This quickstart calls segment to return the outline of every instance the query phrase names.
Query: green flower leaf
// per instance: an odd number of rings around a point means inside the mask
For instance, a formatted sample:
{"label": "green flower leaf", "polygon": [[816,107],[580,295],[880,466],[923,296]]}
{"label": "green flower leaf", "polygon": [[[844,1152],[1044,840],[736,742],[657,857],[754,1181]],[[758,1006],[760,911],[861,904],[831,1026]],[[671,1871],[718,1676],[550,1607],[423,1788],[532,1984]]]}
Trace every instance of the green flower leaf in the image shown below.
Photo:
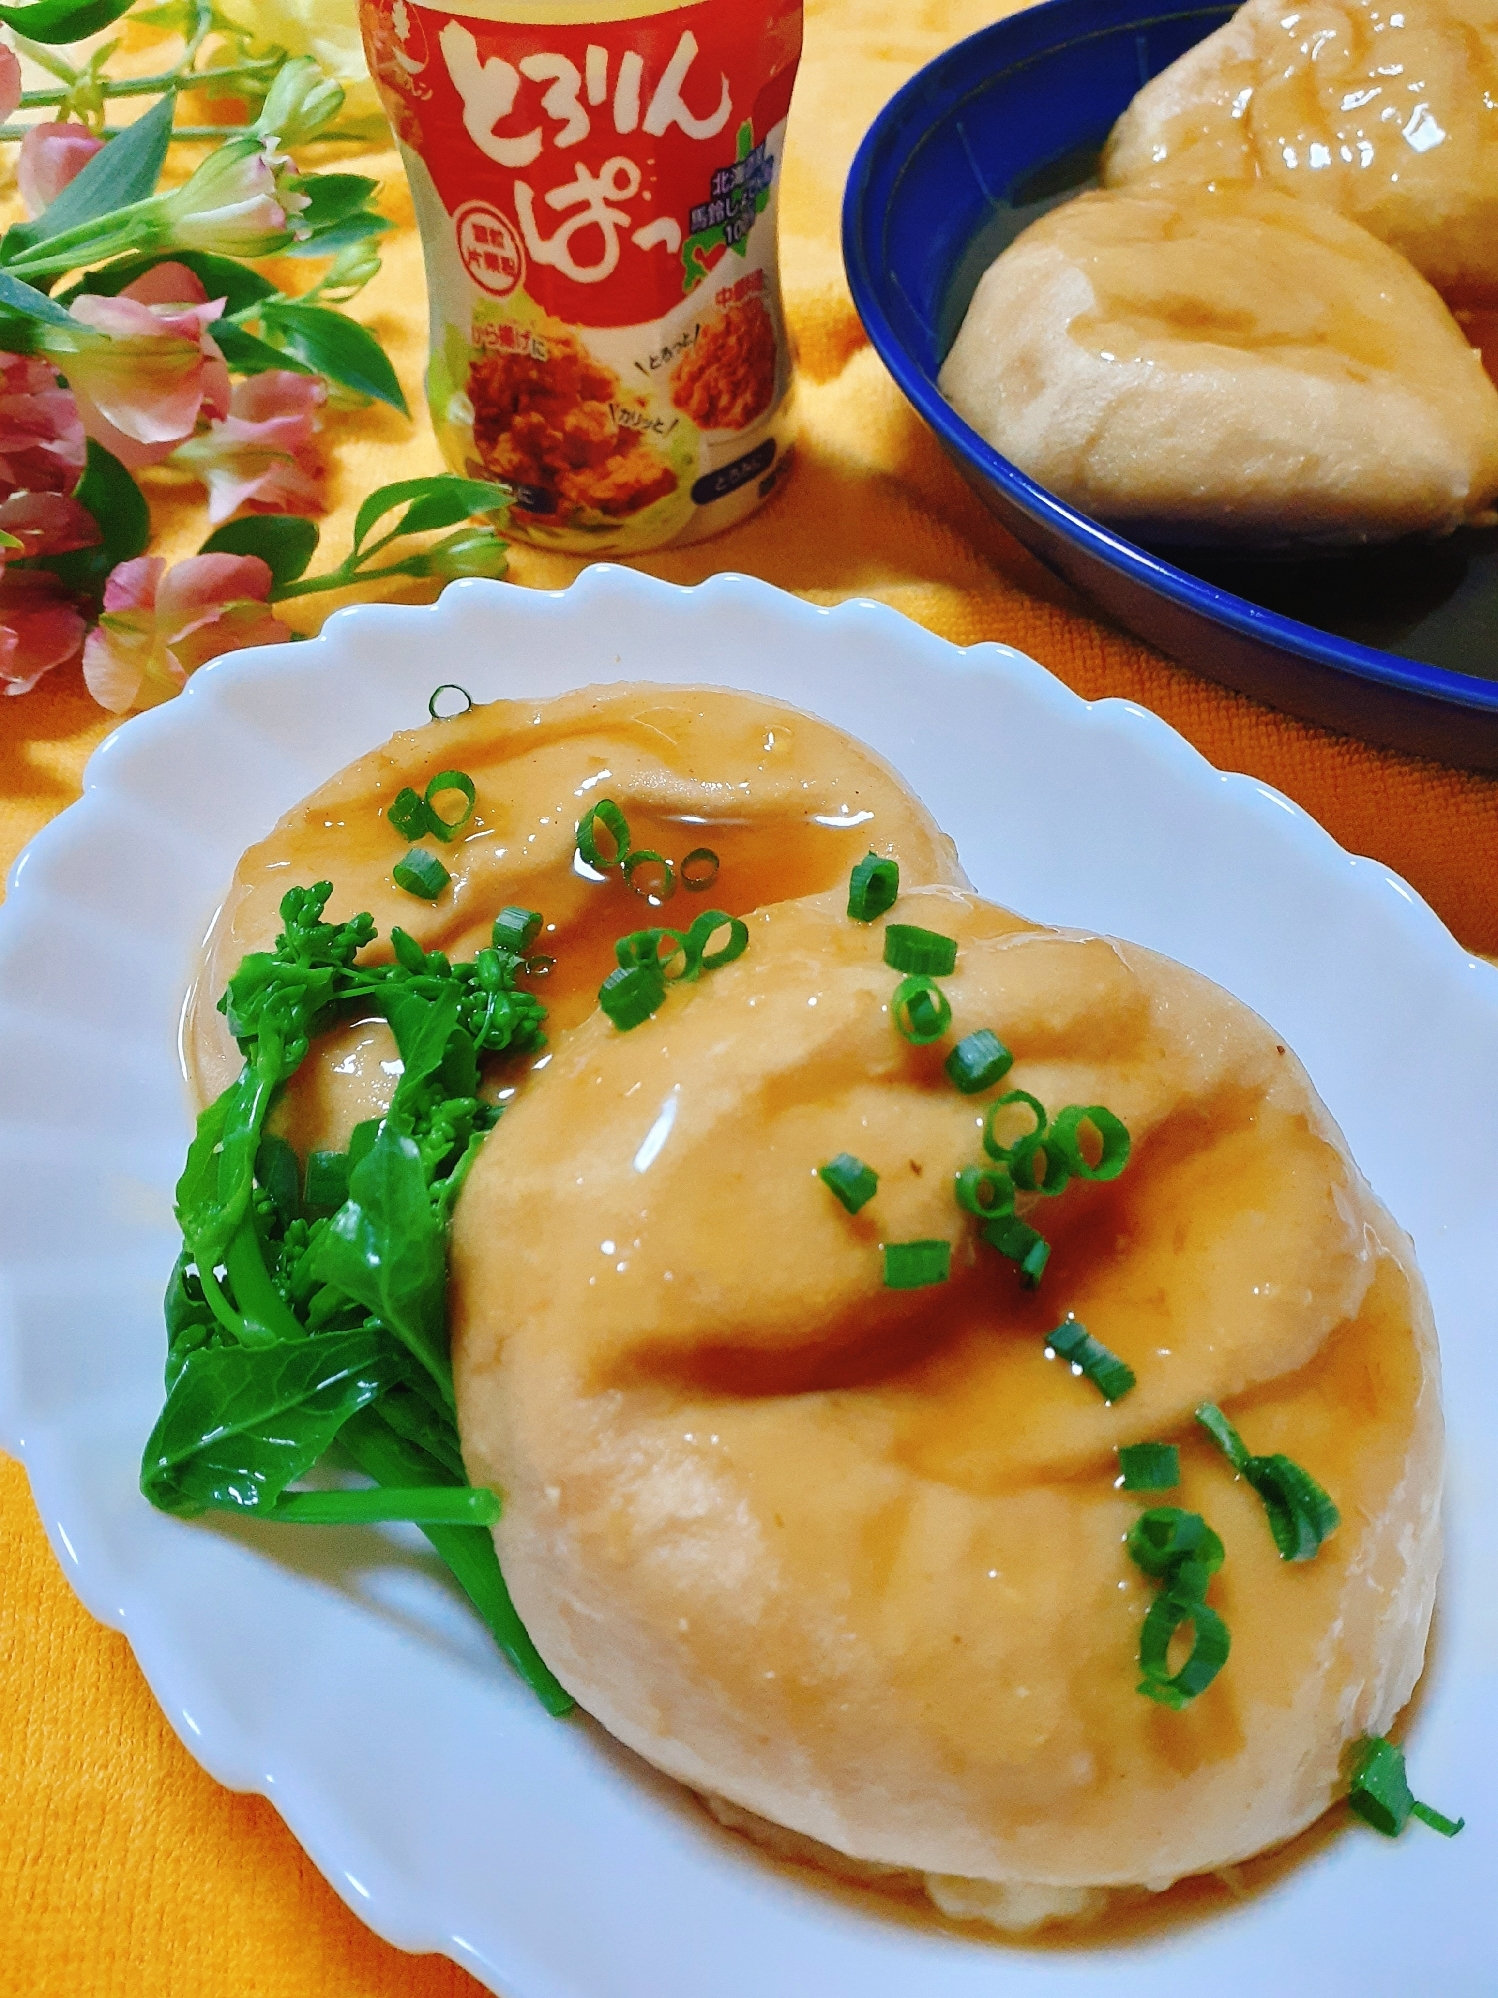
{"label": "green flower leaf", "polygon": [[381,215],[366,209],[359,209],[342,220],[318,230],[312,237],[291,246],[285,254],[304,257],[322,257],[331,255],[357,242],[389,232],[395,225]]}
{"label": "green flower leaf", "polygon": [[186,1354],[144,1453],[141,1484],[145,1497],[162,1509],[189,1516],[211,1509],[267,1511],[287,1484],[311,1468],[349,1418],[402,1378],[409,1364],[393,1341],[380,1331],[363,1329],[289,1340],[267,1347],[205,1346]]}
{"label": "green flower leaf", "polygon": [[212,329],[212,335],[230,369],[248,375],[281,369],[315,376],[320,371],[292,355],[258,338],[231,319],[217,321]]}
{"label": "green flower leaf", "polygon": [[53,45],[77,42],[108,26],[127,12],[133,0],[29,0],[29,4],[0,6],[0,20],[34,42]]}
{"label": "green flower leaf", "polygon": [[268,342],[295,357],[330,380],[392,406],[406,416],[410,411],[391,363],[372,332],[333,309],[280,299],[265,302],[259,313],[262,332]]}
{"label": "green flower leaf", "polygon": [[[150,196],[156,188],[170,139],[175,101],[170,93],[95,155],[60,195],[34,220],[13,226],[0,241],[0,264],[12,263],[36,246]],[[0,18],[34,10],[0,8]]]}
{"label": "green flower leaf", "polygon": [[97,597],[102,596],[105,581],[114,567],[147,551],[152,526],[146,498],[127,467],[94,440],[88,439],[86,466],[73,495],[93,516],[103,535],[99,545],[42,559],[36,566],[48,569],[72,589]]}
{"label": "green flower leaf", "polygon": [[[4,313],[4,335],[8,347],[11,339],[10,325],[17,319],[23,322],[36,320],[73,327],[77,324],[65,309],[42,292],[0,268],[0,313]],[[18,336],[25,341],[29,338],[22,327]],[[29,344],[12,351],[30,351]]]}
{"label": "green flower leaf", "polygon": [[320,541],[320,530],[312,519],[291,515],[252,515],[229,521],[209,535],[201,546],[200,553],[222,552],[254,556],[266,562],[272,573],[272,592],[304,574]]}
{"label": "green flower leaf", "polygon": [[306,198],[307,204],[294,218],[297,227],[311,229],[315,236],[335,228],[363,210],[370,197],[378,191],[379,181],[358,175],[329,172],[306,176],[296,183],[297,191]]}
{"label": "green flower leaf", "polygon": [[512,496],[507,488],[490,482],[463,479],[453,474],[439,474],[394,483],[378,489],[363,502],[356,517],[353,538],[355,552],[360,548],[377,522],[408,500],[411,504],[394,532],[400,536],[452,526],[473,516],[506,507]]}

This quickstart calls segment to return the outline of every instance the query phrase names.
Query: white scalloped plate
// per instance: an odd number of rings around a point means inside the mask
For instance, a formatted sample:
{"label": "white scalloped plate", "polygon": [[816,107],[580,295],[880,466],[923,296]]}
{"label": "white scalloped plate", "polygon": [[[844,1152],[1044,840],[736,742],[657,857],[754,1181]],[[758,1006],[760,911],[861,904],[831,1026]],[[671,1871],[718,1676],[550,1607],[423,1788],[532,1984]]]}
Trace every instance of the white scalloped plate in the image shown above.
{"label": "white scalloped plate", "polygon": [[[1256,781],[1217,773],[1156,717],[1118,701],[1085,705],[1031,660],[998,645],[959,651],[877,604],[818,610],[751,580],[722,576],[690,592],[602,565],[559,594],[459,583],[432,609],[373,607],[339,613],[316,642],[229,656],[197,674],[180,700],[126,725],[91,760],[84,795],[16,864],[0,937],[0,1441],[23,1458],[58,1559],[88,1609],[126,1634],[168,1717],[193,1755],[223,1783],[269,1796],[316,1863],[363,1920],[404,1949],[446,1951],[506,1998],[959,1998],[1044,1992],[1158,1998],[1162,1988],[1233,1994],[1488,1992],[1498,1987],[1489,1897],[1498,1874],[1498,1624],[1488,1535],[1498,1511],[1498,1410],[1492,1319],[1498,1220],[1498,972],[1464,955],[1428,909],[1382,866],[1350,857],[1296,807]],[[176,1249],[169,1200],[190,1126],[174,1053],[187,964],[241,849],[331,771],[423,716],[430,687],[457,678],[480,700],[618,679],[720,683],[785,697],[860,735],[901,769],[955,837],[977,888],[1040,919],[1110,930],[1181,958],[1254,1005],[1296,1047],[1374,1184],[1416,1238],[1444,1340],[1452,1458],[1450,1551],[1438,1649],[1413,1746],[1416,1791],[1470,1823],[1451,1845],[1414,1826],[1396,1846],[1354,1830],[1233,1914],[1147,1939],[1078,1951],[1012,1948],[908,1922],[764,1864],[586,1722],[551,1722],[521,1689],[413,1534],[188,1524],[153,1513],[136,1492],[137,1458],[158,1402],[162,1348],[159,1296]]]}

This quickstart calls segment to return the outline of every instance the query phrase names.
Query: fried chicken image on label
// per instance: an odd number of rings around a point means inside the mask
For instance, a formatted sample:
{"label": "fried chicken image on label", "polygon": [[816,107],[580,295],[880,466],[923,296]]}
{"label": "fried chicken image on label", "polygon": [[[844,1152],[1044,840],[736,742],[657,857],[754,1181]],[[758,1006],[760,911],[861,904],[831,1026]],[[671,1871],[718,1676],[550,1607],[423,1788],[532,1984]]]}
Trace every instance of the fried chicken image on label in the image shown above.
{"label": "fried chicken image on label", "polygon": [[678,477],[641,434],[619,421],[623,406],[618,378],[569,333],[535,342],[530,352],[488,354],[472,363],[467,391],[474,407],[474,440],[486,470],[495,478],[524,488],[521,509],[535,517],[567,521],[585,513],[627,518],[674,491]]}
{"label": "fried chicken image on label", "polygon": [[775,331],[769,313],[760,298],[752,297],[732,305],[703,328],[701,335],[671,374],[671,402],[703,430],[740,430],[766,412],[774,396],[777,362]]}

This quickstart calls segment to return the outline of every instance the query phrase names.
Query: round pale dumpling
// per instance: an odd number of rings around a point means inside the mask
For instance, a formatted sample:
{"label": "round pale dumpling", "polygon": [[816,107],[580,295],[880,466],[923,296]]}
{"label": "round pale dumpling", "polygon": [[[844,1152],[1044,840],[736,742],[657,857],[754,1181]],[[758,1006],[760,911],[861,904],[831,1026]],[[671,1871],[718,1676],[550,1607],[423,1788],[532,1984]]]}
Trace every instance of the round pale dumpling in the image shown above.
{"label": "round pale dumpling", "polygon": [[[947,1079],[948,1042],[915,1048],[894,1028],[882,926],[850,922],[837,895],[756,911],[741,958],[670,994],[654,1019],[623,1033],[597,1013],[572,1033],[479,1158],[457,1207],[451,1262],[455,1376],[466,1466],[505,1498],[495,1540],[517,1605],[546,1660],[587,1710],[649,1761],[719,1802],[730,1822],[769,1821],[865,1866],[916,1870],[948,1910],[1017,1922],[1096,1911],[1099,1888],[1170,1880],[1243,1859],[1300,1831],[1339,1791],[1345,1745],[1389,1726],[1420,1672],[1439,1563],[1441,1431],[1434,1331],[1409,1242],[1370,1193],[1298,1063],[1260,1019],[1205,979],[1136,946],[1032,926],[956,888],[905,893],[893,917],[957,939],[952,1035],[991,1026],[1017,1055],[1005,1079],[973,1096]],[[953,1198],[992,1098],[1017,1086],[1049,1106],[1106,1104],[1133,1134],[1126,1172],[1020,1202],[1054,1247],[1035,1291]],[[1124,1535],[1153,1502],[1200,1511],[1227,1547],[1209,1595],[1232,1631],[1226,1667],[1183,1712],[1138,1694],[1141,1621],[1156,1588],[1128,1559]],[[1206,1400],[1223,1405],[1252,1452],[1287,1454],[1330,1491],[1342,1523],[1310,1561],[1281,1561],[1260,1502],[1193,1420]],[[1138,1376],[1114,1404],[1048,1350],[1047,1334],[1072,1312]],[[1180,1488],[1143,1495],[1118,1489],[1118,1445],[1176,1441]],[[951,1278],[917,1290],[885,1287],[882,1243],[948,1242]],[[844,1151],[877,1170],[878,1191],[850,1215],[815,1170]]]}
{"label": "round pale dumpling", "polygon": [[1028,228],[985,272],[939,379],[946,398],[993,446],[1062,500],[1145,539],[1206,545],[1360,544],[1489,520],[1498,485],[1498,392],[1440,299],[1404,260],[1334,212],[1253,186],[1204,191],[1096,192],[1056,209]]}
{"label": "round pale dumpling", "polygon": [[1342,212],[1400,252],[1455,304],[1498,302],[1498,0],[1351,0],[1288,8],[1282,0],[1249,0],[1234,16],[1143,88],[1115,127],[1104,160],[1105,185],[1192,185],[1252,180]]}
{"label": "round pale dumpling", "polygon": [[[330,920],[370,910],[380,937],[363,961],[389,959],[397,924],[427,949],[466,959],[490,943],[494,914],[505,904],[538,909],[546,924],[534,947],[556,964],[530,987],[545,1002],[553,1031],[590,1012],[621,933],[655,921],[690,923],[704,899],[738,914],[775,895],[808,893],[839,882],[868,848],[904,855],[910,879],[962,881],[952,842],[884,759],[825,722],[769,698],[718,688],[630,684],[587,688],[549,700],[503,700],[475,706],[462,716],[399,733],[316,789],[243,855],[202,951],[184,1019],[183,1060],[200,1106],[237,1078],[242,1063],[216,1002],[245,953],[273,948],[286,887],[327,878],[335,884]],[[387,1110],[399,1070],[389,1026],[374,1017],[321,1037],[277,1108],[278,1129],[304,1154],[317,1146],[345,1147],[354,1125]],[[710,848],[719,865],[706,893],[678,890],[664,907],[612,875],[613,893],[575,863],[575,827],[590,804],[606,796],[625,813],[633,845],[681,862],[692,849]],[[399,795],[456,769],[473,780],[477,804],[456,841],[437,848],[451,881],[433,902],[406,892],[391,876],[410,845],[386,816]],[[452,818],[455,795],[436,799]],[[640,873],[637,890],[660,878]]]}

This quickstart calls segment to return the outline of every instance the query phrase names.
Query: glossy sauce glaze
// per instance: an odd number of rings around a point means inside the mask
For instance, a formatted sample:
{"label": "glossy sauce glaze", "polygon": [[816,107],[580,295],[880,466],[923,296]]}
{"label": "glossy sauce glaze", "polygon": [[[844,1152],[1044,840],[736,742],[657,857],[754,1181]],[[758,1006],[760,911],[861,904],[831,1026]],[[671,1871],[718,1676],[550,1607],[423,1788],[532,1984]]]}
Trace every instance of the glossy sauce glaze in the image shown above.
{"label": "glossy sauce glaze", "polygon": [[1488,0],[1352,0],[1297,6],[1286,0],[1251,0],[1226,24],[1144,87],[1114,129],[1103,167],[1106,185],[1182,185],[1259,179],[1287,194],[1339,210],[1409,258],[1453,303],[1498,304],[1498,2]]}
{"label": "glossy sauce glaze", "polygon": [[[279,902],[289,886],[332,880],[329,921],[369,910],[380,932],[368,960],[388,961],[393,925],[457,960],[488,945],[495,915],[507,904],[541,910],[546,923],[533,948],[555,964],[524,981],[547,1007],[554,1036],[591,1012],[620,935],[657,923],[685,929],[704,906],[739,914],[764,903],[845,883],[851,866],[870,849],[899,853],[907,880],[961,881],[953,845],[883,760],[827,724],[775,701],[735,692],[632,685],[581,690],[552,701],[498,701],[399,735],[343,771],[284,816],[268,837],[246,852],[206,941],[183,1018],[183,1065],[200,1106],[238,1075],[241,1061],[217,1009],[218,998],[246,952],[270,949],[279,929]],[[343,1146],[353,1125],[386,1109],[400,1068],[385,1022],[373,1018],[324,1037],[285,1092],[278,1125],[303,1154],[317,1145]],[[438,854],[453,880],[434,903],[396,887],[391,872],[410,846],[385,815],[398,793],[454,768],[467,773],[477,789],[477,808],[453,843],[422,842]],[[664,904],[629,887],[615,869],[599,879],[576,855],[576,828],[588,806],[606,796],[625,811],[633,848],[654,849],[676,862],[703,846],[719,855],[718,876],[699,893],[679,887]],[[531,1070],[530,1061],[492,1068],[489,1087],[512,1094]]]}
{"label": "glossy sauce glaze", "polygon": [[[1208,982],[1133,945],[1040,929],[955,889],[903,893],[892,917],[957,938],[952,1036],[991,1026],[1017,1055],[1008,1077],[976,1098],[954,1091],[942,1068],[949,1043],[914,1048],[893,1028],[881,926],[850,923],[837,895],[758,910],[745,954],[626,1034],[594,1014],[476,1162],[455,1217],[451,1281],[455,1376],[469,1474],[506,1493],[496,1539],[517,1605],[558,1676],[612,1732],[680,1780],[854,1858],[950,1878],[1066,1889],[1168,1881],[1238,1861],[1305,1828],[1336,1794],[1346,1742],[1389,1725],[1419,1673],[1439,1562],[1440,1422],[1433,1326],[1408,1242],[1368,1191],[1297,1062],[1263,1022]],[[979,1128],[990,1097],[1019,1086],[1049,1105],[1105,1103],[1128,1124],[1134,1152],[1124,1177],[1022,1202],[1055,1246],[1040,1289],[1028,1292],[953,1200],[954,1172],[982,1158]],[[1233,1632],[1229,1664],[1186,1712],[1170,1713],[1136,1694],[1140,1621],[1154,1593],[1122,1546],[1130,1522],[1153,1501],[1201,1510],[1228,1547],[1210,1596]],[[1223,1405],[1257,1451],[1288,1453],[1333,1493],[1343,1524],[1310,1563],[1281,1563],[1258,1500],[1195,1426],[1203,1399]],[[1114,1405],[1047,1352],[1046,1334],[1071,1312],[1135,1369],[1138,1384]],[[1157,1499],[1117,1489],[1117,1446],[1145,1440],[1180,1443],[1182,1485]],[[883,1286],[882,1242],[949,1241],[951,1280],[913,1292]],[[815,1174],[846,1149],[878,1170],[876,1197],[849,1216]]]}

